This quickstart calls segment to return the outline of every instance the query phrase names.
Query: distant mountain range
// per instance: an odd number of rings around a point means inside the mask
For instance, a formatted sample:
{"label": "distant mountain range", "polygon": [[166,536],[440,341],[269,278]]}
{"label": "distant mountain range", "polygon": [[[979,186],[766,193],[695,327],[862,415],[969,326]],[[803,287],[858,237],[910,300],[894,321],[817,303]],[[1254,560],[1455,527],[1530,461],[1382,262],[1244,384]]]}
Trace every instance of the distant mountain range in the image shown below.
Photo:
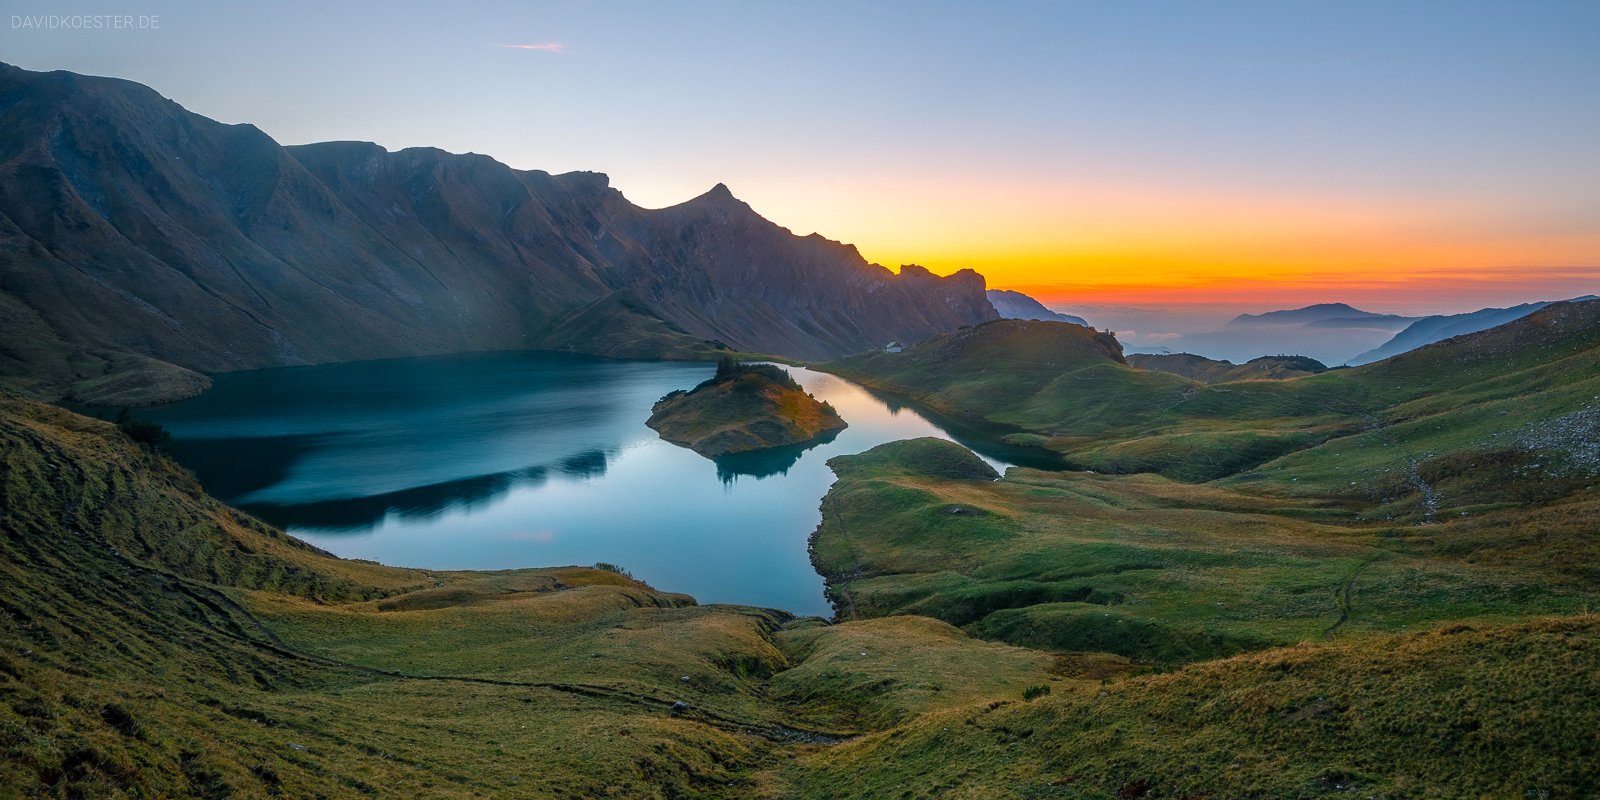
{"label": "distant mountain range", "polygon": [[[1351,358],[1349,363],[1355,365],[1378,361],[1435,342],[1492,328],[1523,317],[1558,301],[1543,301],[1523,304],[1507,308],[1486,308],[1473,312],[1451,315],[1439,315],[1420,318],[1382,345]],[[1587,295],[1567,301],[1572,302],[1596,299],[1596,295]]]}
{"label": "distant mountain range", "polygon": [[1144,352],[1163,353],[1189,352],[1211,358],[1243,363],[1262,356],[1283,354],[1306,356],[1324,364],[1344,364],[1354,354],[1375,347],[1418,318],[1364,311],[1343,303],[1324,303],[1293,309],[1239,315],[1215,331],[1203,333],[1191,333],[1163,343],[1160,347],[1141,348]]}
{"label": "distant mountain range", "polygon": [[865,261],[854,247],[815,235],[799,236],[763,218],[721,185],[681,205],[653,211],[632,205],[599,173],[551,174],[513,169],[485,156],[418,148],[392,152],[370,143],[340,141],[285,148],[249,124],[228,125],[194,114],[139,83],[60,72],[38,73],[0,64],[0,383],[38,396],[107,402],[155,401],[204,389],[202,372],[479,350],[541,348],[630,357],[700,357],[723,347],[815,360],[908,341],[996,318],[981,276],[967,269],[943,279],[912,265],[896,273]]}
{"label": "distant mountain range", "polygon": [[1051,310],[1030,296],[1020,292],[1010,290],[990,289],[986,293],[989,300],[1001,318],[1029,320],[1066,322],[1087,327],[1088,323],[1081,317],[1061,313]]}
{"label": "distant mountain range", "polygon": [[1299,326],[1339,327],[1368,327],[1376,325],[1396,325],[1414,319],[1391,314],[1379,314],[1358,309],[1344,303],[1325,303],[1311,305],[1295,309],[1273,311],[1255,315],[1241,314],[1229,322],[1223,329],[1262,326],[1294,325]]}
{"label": "distant mountain range", "polygon": [[[1303,355],[1327,364],[1361,365],[1398,355],[1434,342],[1495,327],[1520,318],[1558,301],[1541,301],[1504,308],[1487,308],[1462,314],[1415,317],[1370,312],[1342,303],[1323,303],[1292,309],[1238,315],[1215,331],[1180,335],[1154,345],[1130,348],[1130,352],[1149,355],[1183,355],[1188,358],[1245,362],[1279,354]],[[1188,375],[1177,360],[1151,361],[1147,368],[1164,369],[1160,364],[1174,367],[1170,371]],[[1568,300],[1568,303],[1596,299],[1594,294]]]}

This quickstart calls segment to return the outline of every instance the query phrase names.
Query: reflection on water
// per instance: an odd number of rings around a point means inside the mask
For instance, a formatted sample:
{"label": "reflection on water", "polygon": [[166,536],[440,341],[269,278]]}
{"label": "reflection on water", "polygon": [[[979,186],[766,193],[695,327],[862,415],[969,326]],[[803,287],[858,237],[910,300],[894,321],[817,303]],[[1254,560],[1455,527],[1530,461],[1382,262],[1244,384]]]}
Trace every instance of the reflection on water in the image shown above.
{"label": "reflection on water", "polygon": [[709,364],[614,361],[551,353],[492,353],[259,371],[219,376],[213,389],[198,398],[145,412],[174,432],[176,457],[196,472],[209,491],[341,556],[440,569],[482,569],[615,562],[661,588],[691,593],[703,601],[780,607],[799,613],[826,614],[820,580],[809,563],[805,542],[819,520],[818,503],[833,478],[825,460],[887,441],[931,435],[957,439],[999,467],[1039,460],[1039,453],[991,444],[993,432],[940,427],[914,409],[892,404],[834,376],[791,368],[803,387],[839,410],[850,426],[824,439],[795,447],[710,460],[662,441],[643,424],[655,400],[672,389],[688,388],[711,375]]}
{"label": "reflection on water", "polygon": [[750,452],[723,455],[714,459],[719,479],[725,484],[731,484],[740,476],[759,478],[785,475],[800,459],[805,452],[829,443],[839,436],[839,428],[824,432],[816,438],[800,444],[771,448]]}
{"label": "reflection on water", "polygon": [[243,502],[240,507],[273,524],[289,529],[368,530],[390,516],[405,520],[426,521],[449,509],[471,510],[485,507],[518,486],[537,486],[546,480],[549,471],[543,467],[530,467],[510,472],[467,478],[371,496],[323,500],[292,504]]}

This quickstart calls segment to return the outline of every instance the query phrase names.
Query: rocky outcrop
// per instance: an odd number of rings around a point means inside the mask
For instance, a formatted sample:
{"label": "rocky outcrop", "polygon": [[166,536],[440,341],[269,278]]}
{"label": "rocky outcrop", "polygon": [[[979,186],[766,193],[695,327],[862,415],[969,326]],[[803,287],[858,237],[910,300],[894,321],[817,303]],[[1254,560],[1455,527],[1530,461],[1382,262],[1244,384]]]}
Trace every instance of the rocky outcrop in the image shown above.
{"label": "rocky outcrop", "polygon": [[725,360],[716,376],[687,392],[675,392],[663,398],[654,407],[646,424],[668,441],[685,446],[708,458],[808,443],[826,437],[848,426],[831,405],[809,396],[782,368],[770,365],[735,365]]}

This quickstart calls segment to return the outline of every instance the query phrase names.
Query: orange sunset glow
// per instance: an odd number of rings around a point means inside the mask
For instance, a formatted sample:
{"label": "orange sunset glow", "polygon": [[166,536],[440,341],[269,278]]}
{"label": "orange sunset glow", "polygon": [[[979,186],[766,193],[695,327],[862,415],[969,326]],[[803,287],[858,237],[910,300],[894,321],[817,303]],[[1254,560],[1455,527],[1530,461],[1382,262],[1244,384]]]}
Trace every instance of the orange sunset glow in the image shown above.
{"label": "orange sunset glow", "polygon": [[868,260],[887,265],[919,263],[942,275],[968,267],[985,274],[991,287],[1016,289],[1054,303],[1224,303],[1287,305],[1336,300],[1447,309],[1488,302],[1574,296],[1600,286],[1600,228],[1577,215],[1550,208],[1508,210],[1486,197],[1404,198],[1288,192],[1232,187],[1021,184],[910,180],[858,186],[781,187],[769,196],[762,184],[735,190],[758,210],[799,232],[817,231],[857,246]]}

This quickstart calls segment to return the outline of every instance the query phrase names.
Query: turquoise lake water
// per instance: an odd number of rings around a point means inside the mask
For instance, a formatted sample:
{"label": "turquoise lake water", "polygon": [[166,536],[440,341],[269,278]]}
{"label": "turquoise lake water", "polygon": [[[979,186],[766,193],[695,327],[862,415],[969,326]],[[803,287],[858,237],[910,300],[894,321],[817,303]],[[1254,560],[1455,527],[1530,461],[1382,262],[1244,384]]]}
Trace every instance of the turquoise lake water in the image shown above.
{"label": "turquoise lake water", "polygon": [[690,593],[700,600],[782,608],[800,614],[830,615],[821,580],[808,561],[807,540],[819,521],[819,501],[834,479],[826,460],[897,439],[931,436],[961,440],[1000,470],[1023,458],[1013,449],[953,433],[923,414],[831,375],[790,367],[806,390],[837,408],[850,427],[821,445],[714,461],[661,440],[644,423],[654,402],[670,390],[690,388],[713,373],[710,364],[604,360],[559,353],[474,354],[242,372],[219,375],[212,390],[195,399],[140,412],[173,432],[177,459],[194,470],[208,491],[340,556],[433,569],[491,569],[613,562],[660,589]]}

